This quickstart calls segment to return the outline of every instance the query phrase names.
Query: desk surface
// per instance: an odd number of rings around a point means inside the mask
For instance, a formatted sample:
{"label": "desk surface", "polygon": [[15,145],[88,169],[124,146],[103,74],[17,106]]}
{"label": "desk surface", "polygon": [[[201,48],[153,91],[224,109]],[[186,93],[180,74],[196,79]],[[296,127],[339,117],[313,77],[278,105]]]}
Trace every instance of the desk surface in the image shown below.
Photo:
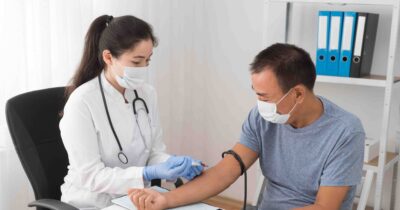
{"label": "desk surface", "polygon": [[[204,203],[218,207],[222,209],[237,210],[241,210],[242,206],[243,205],[241,201],[236,200],[228,198],[221,196],[217,196],[213,197],[204,201]],[[117,205],[113,205],[103,209],[104,210],[126,210],[126,209]]]}
{"label": "desk surface", "polygon": [[102,209],[103,210],[126,210],[126,209],[117,205],[113,205]]}

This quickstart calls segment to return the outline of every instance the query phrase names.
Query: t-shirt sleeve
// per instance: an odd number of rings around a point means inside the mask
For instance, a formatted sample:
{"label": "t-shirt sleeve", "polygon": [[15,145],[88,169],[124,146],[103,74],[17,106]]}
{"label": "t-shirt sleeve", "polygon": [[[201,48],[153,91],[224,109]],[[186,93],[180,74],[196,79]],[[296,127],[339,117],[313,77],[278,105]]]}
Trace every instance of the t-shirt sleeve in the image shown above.
{"label": "t-shirt sleeve", "polygon": [[252,109],[248,115],[248,116],[242,125],[242,131],[241,129],[240,139],[239,143],[253,150],[254,152],[259,153],[260,151],[260,146],[259,139],[257,133],[258,128],[257,127],[257,118],[258,112],[257,107],[256,107]]}
{"label": "t-shirt sleeve", "polygon": [[359,184],[362,176],[364,150],[365,132],[354,132],[347,135],[344,139],[340,144],[335,147],[335,148],[329,156],[321,176],[321,186],[353,186]]}

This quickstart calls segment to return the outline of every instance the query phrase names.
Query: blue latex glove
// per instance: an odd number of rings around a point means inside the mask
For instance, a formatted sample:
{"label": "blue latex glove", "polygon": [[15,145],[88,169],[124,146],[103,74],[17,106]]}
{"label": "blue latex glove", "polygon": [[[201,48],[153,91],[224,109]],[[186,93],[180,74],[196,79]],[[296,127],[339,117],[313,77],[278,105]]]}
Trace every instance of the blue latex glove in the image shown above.
{"label": "blue latex glove", "polygon": [[183,175],[184,178],[188,180],[192,180],[195,177],[201,174],[204,168],[201,162],[202,161],[195,160],[190,157],[187,157],[191,160],[191,164],[192,163],[188,172],[188,173]]}
{"label": "blue latex glove", "polygon": [[185,175],[190,173],[190,169],[192,164],[192,159],[188,157],[182,156],[171,156],[166,162],[159,164],[145,167],[143,171],[143,176],[144,180],[149,181],[153,180],[154,179],[161,179],[174,180]]}

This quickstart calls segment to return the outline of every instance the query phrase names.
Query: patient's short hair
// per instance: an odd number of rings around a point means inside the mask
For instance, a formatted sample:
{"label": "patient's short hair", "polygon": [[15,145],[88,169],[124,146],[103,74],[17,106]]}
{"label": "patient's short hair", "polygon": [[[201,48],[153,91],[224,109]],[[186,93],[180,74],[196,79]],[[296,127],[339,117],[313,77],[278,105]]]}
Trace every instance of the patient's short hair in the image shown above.
{"label": "patient's short hair", "polygon": [[299,84],[302,84],[306,87],[311,91],[313,91],[314,86],[316,78],[316,72],[314,64],[311,59],[310,55],[304,50],[294,45],[288,44],[276,43],[263,50],[256,56],[254,60],[251,64],[250,70],[252,74],[256,74],[261,72],[269,68],[274,72],[276,76],[281,89],[285,92],[289,91],[290,89]]}

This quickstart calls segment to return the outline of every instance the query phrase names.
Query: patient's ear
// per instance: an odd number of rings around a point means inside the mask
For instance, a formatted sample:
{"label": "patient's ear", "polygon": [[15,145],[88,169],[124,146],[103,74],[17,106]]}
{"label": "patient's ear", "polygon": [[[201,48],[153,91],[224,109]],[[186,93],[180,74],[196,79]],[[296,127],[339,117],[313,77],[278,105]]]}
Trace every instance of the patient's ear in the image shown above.
{"label": "patient's ear", "polygon": [[293,89],[294,92],[296,96],[296,102],[300,104],[303,103],[304,100],[306,95],[309,91],[308,90],[304,85],[300,84],[301,85],[296,85]]}

